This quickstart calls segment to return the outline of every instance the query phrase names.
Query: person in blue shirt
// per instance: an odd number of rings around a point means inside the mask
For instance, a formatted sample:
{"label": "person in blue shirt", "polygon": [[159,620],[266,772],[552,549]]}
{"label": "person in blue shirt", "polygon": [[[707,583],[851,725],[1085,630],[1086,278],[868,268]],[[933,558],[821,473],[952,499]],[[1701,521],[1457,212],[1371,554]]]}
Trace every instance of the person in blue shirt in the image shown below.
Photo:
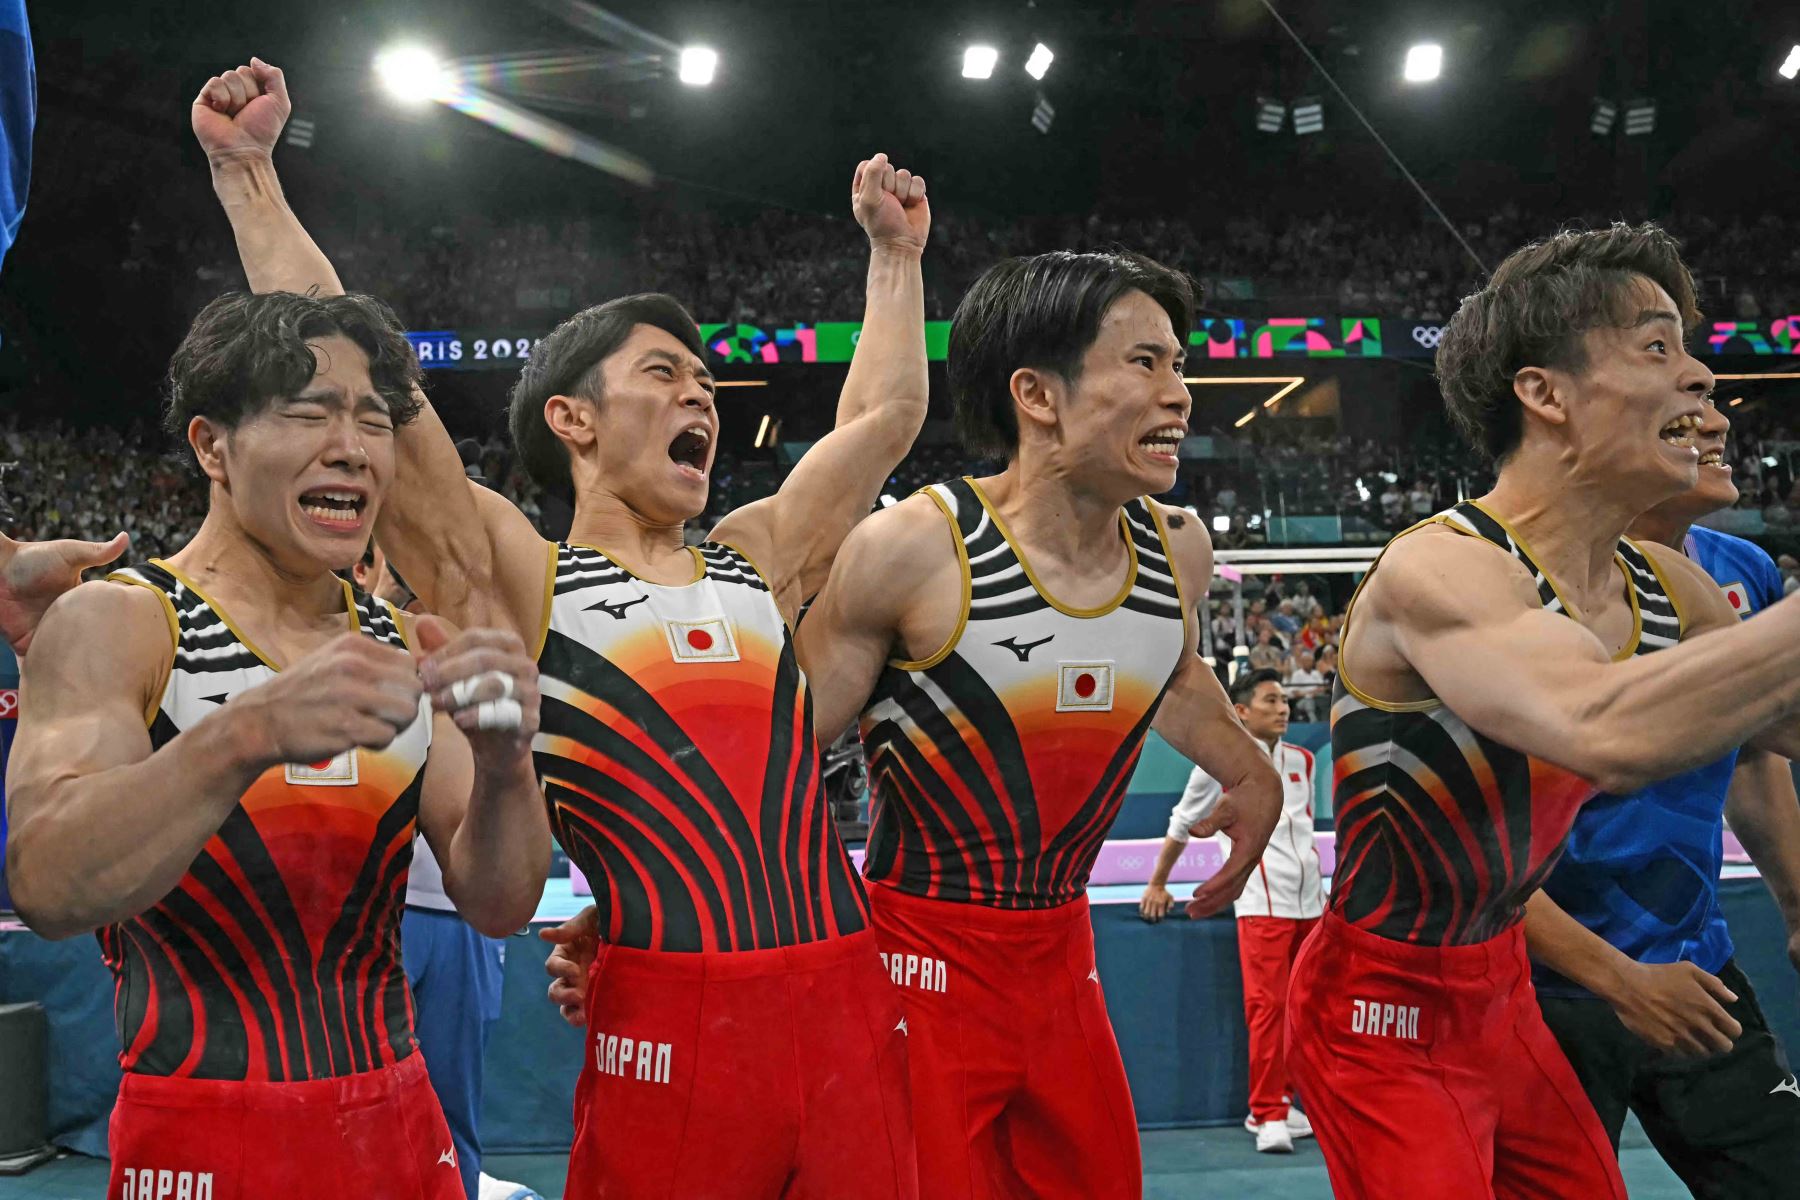
{"label": "person in blue shirt", "polygon": [[30,172],[32,136],[36,113],[36,95],[34,61],[24,0],[0,0],[0,261],[15,238],[24,212]]}
{"label": "person in blue shirt", "polygon": [[[1737,963],[1718,897],[1725,818],[1762,873],[1787,922],[1789,956],[1800,969],[1800,805],[1786,758],[1748,748],[1626,796],[1597,796],[1579,814],[1559,864],[1527,906],[1526,931],[1540,1007],[1616,1146],[1627,1110],[1636,1114],[1653,1144],[1696,1197],[1741,1200],[1795,1196],[1800,1188],[1800,1085]],[[1681,549],[1711,575],[1743,618],[1781,600],[1784,582],[1770,555],[1752,543],[1692,523],[1735,502],[1738,494],[1723,454],[1729,421],[1709,403],[1695,442],[1702,451],[1697,486],[1643,515],[1629,530],[1630,537]]]}

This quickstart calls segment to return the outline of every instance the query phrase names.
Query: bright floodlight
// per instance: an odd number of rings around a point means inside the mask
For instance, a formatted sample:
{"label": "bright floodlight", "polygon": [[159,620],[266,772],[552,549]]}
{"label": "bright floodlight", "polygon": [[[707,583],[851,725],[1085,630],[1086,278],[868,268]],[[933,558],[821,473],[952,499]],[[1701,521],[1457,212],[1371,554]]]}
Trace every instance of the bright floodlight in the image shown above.
{"label": "bright floodlight", "polygon": [[689,45],[680,51],[680,81],[696,88],[703,88],[713,82],[713,74],[718,66],[718,50],[708,50],[702,45]]}
{"label": "bright floodlight", "polygon": [[714,50],[704,47],[692,46],[681,49],[679,60],[679,78],[682,83],[693,86],[706,86],[712,82],[718,61],[718,55]]}
{"label": "bright floodlight", "polygon": [[1791,49],[1786,59],[1778,69],[1778,73],[1785,79],[1793,80],[1800,75],[1800,44],[1796,44]]}
{"label": "bright floodlight", "polygon": [[1044,77],[1053,61],[1054,55],[1052,51],[1041,43],[1037,43],[1025,65],[1026,72],[1033,78],[1041,81]]}
{"label": "bright floodlight", "polygon": [[1442,47],[1434,43],[1422,43],[1410,48],[1405,59],[1404,70],[1404,78],[1410,82],[1425,82],[1437,79],[1441,73],[1442,61]]}
{"label": "bright floodlight", "polygon": [[431,51],[415,46],[400,46],[385,51],[376,58],[375,68],[380,81],[393,97],[407,103],[421,103],[437,96],[443,89],[445,74],[443,66]]}
{"label": "bright floodlight", "polygon": [[963,61],[962,74],[965,78],[984,79],[991,77],[998,60],[998,50],[991,46],[981,45],[971,45],[966,48]]}

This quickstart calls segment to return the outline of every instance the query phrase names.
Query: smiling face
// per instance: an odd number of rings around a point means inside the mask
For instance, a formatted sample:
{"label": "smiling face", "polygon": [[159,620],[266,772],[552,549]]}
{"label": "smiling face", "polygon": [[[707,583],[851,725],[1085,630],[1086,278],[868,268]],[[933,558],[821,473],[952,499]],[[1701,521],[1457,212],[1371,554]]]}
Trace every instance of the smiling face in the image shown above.
{"label": "smiling face", "polygon": [[[705,512],[719,429],[710,369],[673,335],[655,326],[641,324],[599,365],[598,401],[585,401],[594,436],[572,446],[572,469],[578,494],[598,489],[617,497],[632,511],[653,524],[676,525]],[[555,396],[546,410],[554,421]]]}
{"label": "smiling face", "polygon": [[1684,527],[1709,514],[1736,505],[1740,494],[1733,477],[1733,470],[1726,458],[1726,439],[1730,426],[1729,418],[1708,399],[1702,406],[1699,426],[1692,435],[1699,455],[1696,484],[1690,489],[1655,506],[1644,515],[1653,520]]}
{"label": "smiling face", "polygon": [[1071,385],[1064,383],[1052,393],[1059,456],[1085,488],[1102,494],[1116,493],[1122,498],[1167,492],[1176,480],[1179,442],[1186,436],[1191,397],[1182,379],[1186,352],[1175,336],[1168,312],[1146,293],[1132,289],[1115,301],[1102,319],[1098,336],[1083,357],[1079,378]]}
{"label": "smiling face", "polygon": [[1676,305],[1661,287],[1640,276],[1626,306],[1634,316],[1621,327],[1600,327],[1584,334],[1585,367],[1579,370],[1548,372],[1561,399],[1562,436],[1575,455],[1606,474],[1610,487],[1662,501],[1696,486],[1701,455],[1700,435],[1714,381],[1710,369],[1687,353]]}
{"label": "smiling face", "polygon": [[394,471],[394,426],[388,405],[371,382],[368,355],[351,339],[336,334],[307,341],[316,363],[313,378],[297,394],[276,398],[229,429],[197,416],[189,424],[189,437],[204,470],[214,483],[213,505],[229,505],[235,523],[280,565],[298,574],[349,568],[360,560]]}

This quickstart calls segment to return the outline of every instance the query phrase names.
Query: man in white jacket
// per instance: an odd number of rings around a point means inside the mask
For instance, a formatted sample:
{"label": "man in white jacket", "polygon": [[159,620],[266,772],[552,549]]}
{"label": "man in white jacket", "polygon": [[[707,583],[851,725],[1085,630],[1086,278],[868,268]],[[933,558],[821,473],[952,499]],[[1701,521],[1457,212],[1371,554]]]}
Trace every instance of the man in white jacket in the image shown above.
{"label": "man in white jacket", "polygon": [[[1315,845],[1313,823],[1313,754],[1281,740],[1288,726],[1289,704],[1279,674],[1269,669],[1242,673],[1229,690],[1238,716],[1252,736],[1268,750],[1284,784],[1284,811],[1256,872],[1252,874],[1235,906],[1249,1043],[1251,1112],[1245,1127],[1255,1134],[1259,1152],[1291,1153],[1294,1138],[1312,1135],[1306,1115],[1293,1108],[1283,1046],[1284,1012],[1290,969],[1300,947],[1323,913],[1324,901],[1321,866]],[[1154,871],[1139,904],[1145,920],[1158,922],[1171,911],[1175,901],[1166,885],[1170,871],[1182,855],[1197,825],[1210,829],[1223,793],[1218,782],[1196,767],[1175,809]]]}

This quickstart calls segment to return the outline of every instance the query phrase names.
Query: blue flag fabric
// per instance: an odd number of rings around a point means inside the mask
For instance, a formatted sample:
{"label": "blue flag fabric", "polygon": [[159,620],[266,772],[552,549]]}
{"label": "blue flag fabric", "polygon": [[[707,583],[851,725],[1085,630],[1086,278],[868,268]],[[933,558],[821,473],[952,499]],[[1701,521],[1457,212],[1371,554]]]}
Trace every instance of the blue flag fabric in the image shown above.
{"label": "blue flag fabric", "polygon": [[25,208],[30,174],[32,138],[37,106],[35,68],[24,0],[0,0],[0,263],[16,237]]}

